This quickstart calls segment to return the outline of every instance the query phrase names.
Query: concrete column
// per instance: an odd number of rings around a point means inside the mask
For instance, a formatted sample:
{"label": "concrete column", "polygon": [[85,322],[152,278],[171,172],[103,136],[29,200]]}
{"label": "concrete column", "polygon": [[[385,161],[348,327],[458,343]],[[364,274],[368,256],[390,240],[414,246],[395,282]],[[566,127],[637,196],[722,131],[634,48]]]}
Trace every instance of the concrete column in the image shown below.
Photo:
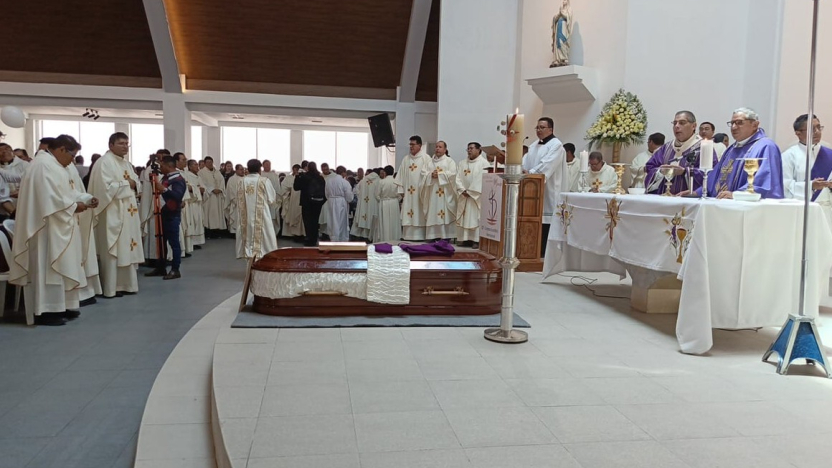
{"label": "concrete column", "polygon": [[166,93],[163,98],[164,143],[166,148],[173,153],[180,151],[187,153],[190,152],[191,132],[191,113],[186,107],[183,94]]}

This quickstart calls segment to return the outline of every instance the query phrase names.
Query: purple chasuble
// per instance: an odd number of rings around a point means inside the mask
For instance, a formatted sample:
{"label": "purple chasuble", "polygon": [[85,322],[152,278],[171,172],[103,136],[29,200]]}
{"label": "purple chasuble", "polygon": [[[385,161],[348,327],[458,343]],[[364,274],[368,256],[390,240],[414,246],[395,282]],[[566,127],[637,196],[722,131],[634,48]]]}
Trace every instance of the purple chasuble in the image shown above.
{"label": "purple chasuble", "polygon": [[[675,195],[686,190],[696,190],[701,188],[703,180],[703,172],[699,169],[701,153],[701,141],[697,142],[693,146],[682,153],[679,160],[676,159],[676,152],[673,145],[673,140],[656,150],[646,165],[647,174],[645,178],[645,187],[650,187],[657,176],[661,180],[660,185],[655,189],[647,193],[663,195],[667,183],[663,176],[659,171],[660,166],[665,165],[669,165],[674,161],[678,161],[678,165],[683,168],[688,168],[688,163],[686,157],[691,154],[695,154],[696,159],[694,164],[691,168],[693,179],[693,187],[688,187],[687,176],[687,170],[684,174],[674,176],[671,182],[671,193]],[[715,166],[718,160],[715,150],[711,156]]]}
{"label": "purple chasuble", "polygon": [[722,191],[742,191],[747,189],[747,177],[743,168],[744,164],[743,158],[758,158],[762,160],[754,181],[754,190],[764,198],[783,199],[784,195],[781,154],[779,148],[772,140],[768,138],[763,130],[759,129],[742,147],[738,147],[736,142],[728,148],[719,162],[709,176],[708,185],[708,196],[715,197]]}

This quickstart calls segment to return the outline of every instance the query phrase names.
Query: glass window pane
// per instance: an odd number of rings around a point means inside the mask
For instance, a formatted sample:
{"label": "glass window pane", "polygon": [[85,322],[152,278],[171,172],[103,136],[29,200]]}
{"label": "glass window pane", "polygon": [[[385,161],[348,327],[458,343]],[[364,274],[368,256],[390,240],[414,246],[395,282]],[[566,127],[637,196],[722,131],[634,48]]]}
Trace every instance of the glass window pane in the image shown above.
{"label": "glass window pane", "polygon": [[44,120],[42,120],[41,123],[41,133],[40,138],[49,137],[56,137],[62,134],[66,134],[72,136],[77,140],[80,140],[80,136],[79,121]]}
{"label": "glass window pane", "polygon": [[155,154],[158,149],[164,148],[164,130],[162,124],[130,124],[130,144],[131,146],[129,155],[131,163],[136,166],[145,166],[148,160],[150,154]]}
{"label": "glass window pane", "polygon": [[319,169],[322,163],[328,163],[332,168],[336,161],[336,132],[328,131],[315,131],[305,130],[303,133],[303,159],[316,162]]}
{"label": "glass window pane", "polygon": [[257,131],[257,149],[258,159],[262,161],[271,160],[272,170],[276,172],[290,172],[291,168],[291,160],[290,156],[291,150],[291,131],[286,129],[260,128]]}
{"label": "glass window pane", "polygon": [[115,124],[111,122],[80,122],[80,138],[79,142],[82,146],[82,150],[78,153],[85,157],[84,164],[89,166],[91,160],[91,156],[96,153],[102,155],[109,149],[109,138],[115,131]]}
{"label": "glass window pane", "polygon": [[356,171],[359,167],[367,169],[368,157],[368,134],[357,132],[338,132],[337,137],[337,165],[343,166],[349,170]]}
{"label": "glass window pane", "polygon": [[245,166],[249,159],[256,158],[257,154],[256,129],[249,127],[222,127],[222,162],[231,161],[235,166],[238,164]]}
{"label": "glass window pane", "polygon": [[201,160],[203,157],[203,142],[202,138],[203,132],[203,126],[191,126],[191,154],[187,155],[189,159]]}

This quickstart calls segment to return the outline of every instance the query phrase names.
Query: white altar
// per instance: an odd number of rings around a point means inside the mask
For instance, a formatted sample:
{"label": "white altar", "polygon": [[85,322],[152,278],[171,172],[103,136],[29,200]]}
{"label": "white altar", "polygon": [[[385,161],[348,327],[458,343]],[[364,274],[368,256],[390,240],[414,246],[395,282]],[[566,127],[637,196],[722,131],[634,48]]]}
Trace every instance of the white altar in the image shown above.
{"label": "white altar", "polygon": [[[789,200],[765,200],[755,203],[710,199],[704,200],[648,195],[621,195],[582,193],[563,193],[552,220],[544,267],[544,278],[564,271],[609,272],[623,275],[629,270],[635,287],[646,287],[668,273],[675,274],[682,281],[677,323],[677,338],[682,352],[694,354],[706,353],[713,345],[711,328],[739,329],[782,325],[790,313],[797,313],[800,268],[803,204]],[[820,206],[813,203],[810,207],[808,246],[809,258],[807,281],[806,311],[816,317],[821,296],[826,294],[832,265],[832,236]]]}

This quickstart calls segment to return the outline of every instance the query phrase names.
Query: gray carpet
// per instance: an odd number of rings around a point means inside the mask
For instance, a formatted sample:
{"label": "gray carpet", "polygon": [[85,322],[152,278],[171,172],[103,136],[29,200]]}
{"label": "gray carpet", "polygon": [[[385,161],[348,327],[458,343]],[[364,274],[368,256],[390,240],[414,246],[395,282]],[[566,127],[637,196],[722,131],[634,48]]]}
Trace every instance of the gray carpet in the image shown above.
{"label": "gray carpet", "polygon": [[[500,327],[500,314],[491,315],[433,316],[418,315],[410,316],[380,317],[354,316],[350,317],[286,317],[272,316],[243,311],[239,313],[231,328],[328,328],[351,327]],[[530,328],[530,324],[518,315],[514,313],[514,328]]]}

